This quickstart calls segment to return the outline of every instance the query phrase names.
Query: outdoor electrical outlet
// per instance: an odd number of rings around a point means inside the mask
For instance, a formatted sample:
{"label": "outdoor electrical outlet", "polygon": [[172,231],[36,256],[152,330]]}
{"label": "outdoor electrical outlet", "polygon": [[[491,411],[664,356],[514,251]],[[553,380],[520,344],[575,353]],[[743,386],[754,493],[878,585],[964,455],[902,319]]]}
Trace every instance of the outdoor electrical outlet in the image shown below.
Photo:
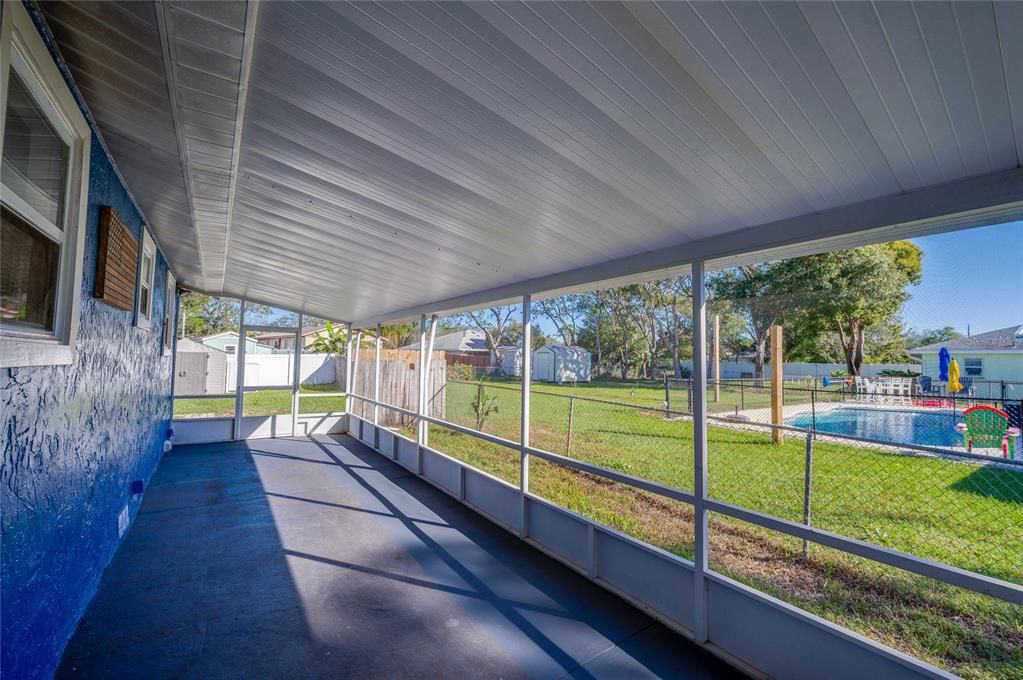
{"label": "outdoor electrical outlet", "polygon": [[173,445],[171,441],[166,439],[163,445],[163,453],[167,453],[172,449]]}
{"label": "outdoor electrical outlet", "polygon": [[118,537],[122,538],[125,532],[127,531],[129,523],[129,510],[127,505],[125,505],[120,512],[118,516]]}

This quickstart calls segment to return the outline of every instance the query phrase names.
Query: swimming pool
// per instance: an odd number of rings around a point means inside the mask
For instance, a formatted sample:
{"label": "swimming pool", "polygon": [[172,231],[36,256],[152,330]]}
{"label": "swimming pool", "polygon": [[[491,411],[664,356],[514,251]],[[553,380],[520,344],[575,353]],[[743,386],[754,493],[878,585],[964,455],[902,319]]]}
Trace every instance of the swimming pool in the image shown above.
{"label": "swimming pool", "polygon": [[[850,435],[895,443],[909,443],[921,445],[946,447],[951,446],[962,446],[962,436],[955,431],[954,424],[962,420],[958,414],[954,417],[951,410],[945,410],[929,412],[854,408],[837,408],[816,415],[816,430],[823,432]],[[810,428],[813,422],[812,414],[806,413],[787,419],[786,423],[795,427]]]}

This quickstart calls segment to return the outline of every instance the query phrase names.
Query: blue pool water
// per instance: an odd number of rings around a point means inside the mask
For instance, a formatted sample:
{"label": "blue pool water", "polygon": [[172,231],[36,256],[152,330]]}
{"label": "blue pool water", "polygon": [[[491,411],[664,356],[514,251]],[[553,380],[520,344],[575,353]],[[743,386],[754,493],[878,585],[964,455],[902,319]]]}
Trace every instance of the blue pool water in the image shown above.
{"label": "blue pool water", "polygon": [[[931,446],[962,446],[962,436],[955,431],[954,426],[962,418],[955,418],[950,410],[931,412],[905,411],[873,409],[839,408],[816,415],[816,427],[818,431],[856,436],[895,443],[908,443]],[[787,419],[786,423],[795,427],[810,428],[813,422],[810,412]]]}

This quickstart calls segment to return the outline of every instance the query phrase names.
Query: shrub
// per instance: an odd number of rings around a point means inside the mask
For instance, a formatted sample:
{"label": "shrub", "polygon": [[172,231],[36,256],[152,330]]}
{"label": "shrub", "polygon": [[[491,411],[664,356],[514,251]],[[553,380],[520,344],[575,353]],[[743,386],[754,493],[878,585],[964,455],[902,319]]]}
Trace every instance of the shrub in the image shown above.
{"label": "shrub", "polygon": [[468,364],[456,363],[448,366],[447,369],[447,377],[449,380],[462,381],[468,382],[473,380],[474,376],[474,370],[472,366]]}

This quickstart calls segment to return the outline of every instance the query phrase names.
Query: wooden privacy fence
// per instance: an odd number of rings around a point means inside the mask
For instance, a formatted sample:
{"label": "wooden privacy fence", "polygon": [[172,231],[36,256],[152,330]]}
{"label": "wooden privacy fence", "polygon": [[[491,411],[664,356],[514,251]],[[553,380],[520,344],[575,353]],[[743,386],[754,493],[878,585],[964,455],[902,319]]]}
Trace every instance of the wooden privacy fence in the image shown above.
{"label": "wooden privacy fence", "polygon": [[[413,411],[417,410],[420,354],[418,350],[381,350],[379,401]],[[446,369],[445,352],[435,351],[432,356],[428,395],[430,406],[427,414],[436,418],[445,418]],[[355,377],[354,394],[371,398],[374,396],[375,350],[364,349],[359,352],[358,368]],[[381,407],[379,411],[379,424],[385,427],[399,427],[411,424],[412,418]],[[372,421],[374,407],[359,400],[351,400],[351,410],[357,416]]]}

